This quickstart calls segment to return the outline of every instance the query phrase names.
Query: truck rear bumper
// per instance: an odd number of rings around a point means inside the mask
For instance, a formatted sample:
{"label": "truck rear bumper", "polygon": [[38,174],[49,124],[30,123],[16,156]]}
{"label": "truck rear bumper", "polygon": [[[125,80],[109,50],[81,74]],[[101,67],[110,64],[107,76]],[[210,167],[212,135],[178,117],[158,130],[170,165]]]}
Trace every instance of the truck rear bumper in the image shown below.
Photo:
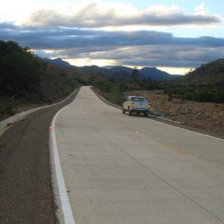
{"label": "truck rear bumper", "polygon": [[132,111],[130,112],[138,112],[142,113],[140,112],[145,113],[149,113],[149,109],[142,109],[138,108],[140,109],[136,108],[134,108],[130,110]]}

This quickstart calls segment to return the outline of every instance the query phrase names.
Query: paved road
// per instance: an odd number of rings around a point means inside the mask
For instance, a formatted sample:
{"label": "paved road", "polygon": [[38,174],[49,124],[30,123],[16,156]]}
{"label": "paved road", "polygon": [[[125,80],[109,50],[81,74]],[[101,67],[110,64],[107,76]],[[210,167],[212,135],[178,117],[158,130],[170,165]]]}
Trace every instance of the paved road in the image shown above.
{"label": "paved road", "polygon": [[200,134],[142,117],[123,115],[121,111],[102,102],[89,87],[82,87],[74,102],[64,109],[56,119],[56,134],[61,164],[71,206],[76,224],[197,224],[207,224],[224,223],[224,140]]}

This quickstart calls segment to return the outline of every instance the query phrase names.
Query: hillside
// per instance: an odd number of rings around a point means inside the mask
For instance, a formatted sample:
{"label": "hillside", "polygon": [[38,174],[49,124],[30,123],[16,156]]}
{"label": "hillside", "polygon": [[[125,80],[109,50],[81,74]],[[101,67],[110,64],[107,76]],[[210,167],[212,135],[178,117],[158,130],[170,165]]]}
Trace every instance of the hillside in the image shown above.
{"label": "hillside", "polygon": [[22,48],[16,43],[11,41],[5,42],[0,40],[0,119],[16,112],[18,108],[24,107],[25,108],[36,105],[54,102],[63,98],[71,92],[79,83],[68,76],[65,70],[57,66],[48,64],[39,59],[39,58],[30,52],[29,48]]}
{"label": "hillside", "polygon": [[211,85],[219,85],[224,86],[224,59],[219,59],[217,60],[201,66],[192,72],[186,75],[184,81],[191,84]]}
{"label": "hillside", "polygon": [[106,72],[104,74],[105,77],[110,78],[118,79],[129,80],[132,78],[132,70],[133,72],[132,68],[127,67],[123,66],[113,66],[109,68],[108,68]]}
{"label": "hillside", "polygon": [[90,66],[87,66],[77,67],[77,71],[78,70],[80,74],[96,74],[96,73],[105,75],[108,71],[106,68],[101,67],[94,65]]}
{"label": "hillside", "polygon": [[141,69],[140,68],[139,72],[143,77],[148,78],[152,80],[159,81],[167,81],[172,80],[176,78],[177,78],[177,76],[173,76],[166,72],[160,70],[155,67],[145,67]]}
{"label": "hillside", "polygon": [[189,73],[181,79],[176,80],[169,82],[162,86],[166,93],[168,93],[170,97],[177,97],[181,98],[185,100],[189,100],[203,102],[209,102],[224,103],[224,59],[220,59],[201,66],[193,71]]}

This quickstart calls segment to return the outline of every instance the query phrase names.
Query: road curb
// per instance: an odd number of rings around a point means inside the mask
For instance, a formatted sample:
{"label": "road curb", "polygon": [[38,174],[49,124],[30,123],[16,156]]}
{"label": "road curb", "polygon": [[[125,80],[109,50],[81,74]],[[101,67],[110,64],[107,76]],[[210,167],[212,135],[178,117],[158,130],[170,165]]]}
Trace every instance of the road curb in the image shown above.
{"label": "road curb", "polygon": [[28,115],[39,110],[49,108],[60,104],[64,102],[74,94],[77,89],[76,89],[64,99],[62,101],[52,104],[38,107],[27,110],[16,114],[4,120],[0,121],[0,136],[9,128],[15,123],[20,121],[22,120]]}

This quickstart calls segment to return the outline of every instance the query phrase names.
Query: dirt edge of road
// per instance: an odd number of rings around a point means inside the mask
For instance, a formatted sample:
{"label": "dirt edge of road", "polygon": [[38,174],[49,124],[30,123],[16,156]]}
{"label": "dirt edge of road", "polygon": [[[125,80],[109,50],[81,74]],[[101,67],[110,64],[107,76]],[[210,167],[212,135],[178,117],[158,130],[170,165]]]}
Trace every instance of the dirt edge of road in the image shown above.
{"label": "dirt edge of road", "polygon": [[56,217],[55,212],[57,208],[55,201],[52,176],[52,170],[50,162],[49,139],[49,129],[52,119],[58,110],[59,110],[73,101],[79,90],[78,88],[75,92],[59,104],[49,106],[31,113],[21,120],[15,123],[0,136],[0,184],[1,188],[0,195],[0,223],[8,224],[12,224],[16,223],[20,224],[37,224],[41,223],[52,224],[56,223]]}
{"label": "dirt edge of road", "polygon": [[[181,123],[182,122],[175,121],[161,117],[151,112],[149,115],[149,118],[157,121],[165,123],[171,125],[186,129],[187,130],[193,131],[202,134],[207,135],[218,138],[224,139],[224,135],[219,134],[206,130],[201,129],[194,127],[188,126]],[[94,88],[91,88],[98,97],[100,99],[105,103],[118,109],[122,109],[122,107],[118,105],[114,104],[106,99]]]}
{"label": "dirt edge of road", "polygon": [[52,104],[40,106],[38,107],[34,107],[27,110],[24,110],[18,113],[13,115],[14,116],[7,117],[6,119],[2,120],[0,120],[0,136],[9,128],[13,126],[16,123],[24,119],[25,119],[25,117],[34,112],[42,109],[49,108],[54,106],[59,105],[67,100],[74,95],[77,90],[76,88],[72,93],[67,96],[67,97],[60,101]]}

